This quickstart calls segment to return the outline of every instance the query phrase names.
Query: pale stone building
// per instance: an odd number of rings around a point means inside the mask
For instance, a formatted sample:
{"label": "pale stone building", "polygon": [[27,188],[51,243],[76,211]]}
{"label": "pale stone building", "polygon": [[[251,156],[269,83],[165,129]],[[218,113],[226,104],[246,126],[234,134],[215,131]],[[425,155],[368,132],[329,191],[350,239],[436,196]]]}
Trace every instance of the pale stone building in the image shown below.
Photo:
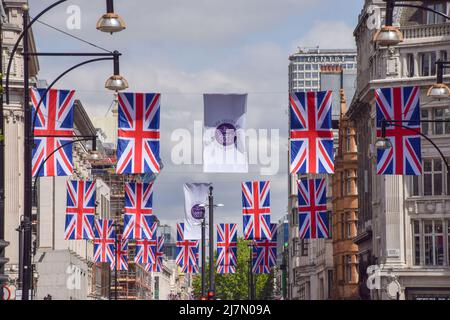
{"label": "pale stone building", "polygon": [[[369,21],[372,10],[368,10],[371,5],[381,8],[382,20],[384,20],[385,2],[380,0],[366,0],[354,33],[358,51],[358,68],[357,93],[347,116],[356,123],[358,154],[358,191],[359,196],[358,233],[355,242],[359,247],[359,266],[360,296],[364,299],[430,299],[450,297],[450,175],[446,173],[443,161],[434,147],[422,138],[423,175],[417,177],[394,175],[376,175],[375,122],[375,112],[374,89],[381,87],[406,86],[419,86],[421,91],[421,120],[450,120],[450,114],[447,101],[432,101],[426,94],[429,87],[436,82],[436,59],[448,60],[450,48],[450,24],[436,15],[412,8],[396,8],[393,23],[399,25],[404,37],[403,43],[391,48],[379,47],[372,42],[375,29]],[[444,154],[450,158],[450,124],[422,123],[422,131],[435,142]],[[448,1],[440,1],[428,5],[447,14],[450,8]],[[371,276],[368,283],[367,268],[370,264],[378,266],[380,271]],[[445,82],[450,81],[449,77],[445,75]]]}
{"label": "pale stone building", "polygon": [[[17,282],[19,275],[19,233],[15,230],[19,227],[23,210],[24,190],[23,171],[24,129],[23,94],[23,66],[22,45],[19,45],[18,50],[14,57],[12,64],[10,80],[10,103],[4,105],[5,151],[5,238],[10,244],[6,249],[6,257],[9,258],[9,262],[6,266],[5,273],[10,279],[9,288],[11,289],[13,298],[15,295],[15,290],[18,286]],[[2,2],[6,17],[6,21],[3,25],[3,43],[2,47],[3,55],[3,74],[6,75],[6,70],[9,60],[10,53],[22,30],[22,6],[28,1],[20,0],[6,0]],[[35,83],[37,74],[39,70],[39,62],[34,56],[30,61],[30,77],[31,83]],[[36,50],[33,34],[31,30],[29,40],[31,50]]]}

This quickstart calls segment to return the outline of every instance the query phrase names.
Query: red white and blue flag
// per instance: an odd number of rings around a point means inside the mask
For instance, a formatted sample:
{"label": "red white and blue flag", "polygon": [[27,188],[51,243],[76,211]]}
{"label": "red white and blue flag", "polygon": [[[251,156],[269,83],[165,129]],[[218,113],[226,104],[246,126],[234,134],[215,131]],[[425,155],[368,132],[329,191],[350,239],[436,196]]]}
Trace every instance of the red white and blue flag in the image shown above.
{"label": "red white and blue flag", "polygon": [[386,120],[393,122],[387,122],[385,137],[390,140],[392,147],[384,150],[377,149],[377,173],[385,175],[422,175],[421,145],[420,106],[420,91],[419,87],[396,87],[377,89],[375,92],[377,119],[377,137],[382,137],[382,122]]}
{"label": "red white and blue flag", "polygon": [[270,181],[252,181],[242,183],[242,195],[243,217],[243,222],[244,240],[251,240],[270,239]]}
{"label": "red white and blue flag", "polygon": [[270,273],[271,268],[276,265],[277,247],[277,224],[271,224],[271,238],[262,240],[254,240],[252,247],[252,272],[256,274],[266,274]]}
{"label": "red white and blue flag", "polygon": [[[152,239],[144,239],[136,240],[136,247],[135,262],[140,264],[144,266],[144,267],[149,264],[153,264],[156,263],[155,251],[156,251],[155,247],[157,246],[157,236],[155,231],[154,236]],[[157,223],[153,224],[157,225]]]}
{"label": "red white and blue flag", "polygon": [[164,235],[160,235],[162,236],[157,236],[157,242],[156,246],[152,246],[152,249],[155,250],[153,254],[155,258],[155,263],[150,263],[146,265],[145,270],[149,272],[161,272],[163,267],[164,248],[164,244],[165,240]]}
{"label": "red white and blue flag", "polygon": [[124,239],[152,239],[155,229],[151,229],[155,220],[152,207],[153,189],[153,183],[135,183],[125,183],[125,196],[124,219]]}
{"label": "red white and blue flag", "polygon": [[217,225],[217,273],[222,274],[236,273],[237,257],[237,224],[224,224],[222,223]]}
{"label": "red white and blue flag", "polygon": [[160,93],[119,93],[118,134],[117,159],[117,174],[129,174],[160,173]]}
{"label": "red white and blue flag", "polygon": [[[50,89],[44,97],[46,89],[41,89],[31,88],[30,95],[33,108],[33,115],[32,120],[36,119],[34,130],[34,141],[35,145],[32,156],[32,172],[33,176],[69,176],[73,174],[72,146],[71,142],[74,134],[73,129],[73,109],[75,91]],[[37,111],[37,107],[42,98],[42,102]],[[59,147],[60,149],[55,152]]]}
{"label": "red white and blue flag", "polygon": [[184,223],[177,223],[177,240],[176,244],[177,248],[177,256],[176,261],[177,265],[181,268],[183,273],[190,273],[194,274],[199,272],[198,260],[199,250],[199,240],[190,240],[184,239]]}
{"label": "red white and blue flag", "polygon": [[330,238],[329,227],[329,223],[327,210],[326,189],[326,181],[325,177],[320,179],[300,179],[298,182],[298,203],[299,225],[299,237],[303,239]]}
{"label": "red white and blue flag", "polygon": [[332,91],[324,91],[322,92],[294,92],[289,95],[290,105],[290,170],[291,174],[309,174],[334,173],[333,137],[332,128]]}
{"label": "red white and blue flag", "polygon": [[114,263],[115,259],[114,256],[115,248],[115,237],[114,220],[104,219],[95,219],[95,226],[96,236],[94,240],[94,261],[97,263]]}
{"label": "red white and blue flag", "polygon": [[69,180],[66,185],[67,189],[66,215],[65,224],[65,240],[78,240],[89,239],[91,240],[95,238],[94,224],[95,216],[96,186],[95,181]]}
{"label": "red white and blue flag", "polygon": [[[123,239],[122,234],[118,234],[117,237],[117,247],[115,251],[115,258],[114,262],[109,266],[111,266],[111,270],[113,270],[117,267],[117,271],[123,271],[128,270],[128,241],[127,239]],[[118,261],[119,263],[116,262]]]}

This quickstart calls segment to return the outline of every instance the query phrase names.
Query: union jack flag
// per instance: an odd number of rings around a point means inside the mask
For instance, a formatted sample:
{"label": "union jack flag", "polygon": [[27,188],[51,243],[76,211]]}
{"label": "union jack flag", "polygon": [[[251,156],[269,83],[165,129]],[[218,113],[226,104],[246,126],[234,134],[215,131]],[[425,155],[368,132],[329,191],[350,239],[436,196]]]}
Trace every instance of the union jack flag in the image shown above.
{"label": "union jack flag", "polygon": [[276,232],[277,224],[271,224],[271,235],[270,239],[258,240],[253,240],[252,251],[252,257],[253,255],[252,264],[252,273],[259,274],[270,273],[270,269],[276,265],[277,247],[277,230]]}
{"label": "union jack flag", "polygon": [[164,242],[165,240],[164,235],[157,237],[157,245],[153,247],[151,247],[155,250],[154,255],[156,263],[150,263],[146,265],[145,269],[149,272],[160,272],[162,271],[163,263],[164,251],[163,253],[164,247]]}
{"label": "union jack flag", "polygon": [[[156,231],[152,239],[144,239],[136,240],[136,249],[135,262],[145,266],[149,264],[154,264],[156,261],[155,253],[157,244],[157,240]],[[157,225],[157,223],[153,224]]]}
{"label": "union jack flag", "polygon": [[199,240],[184,240],[184,223],[177,223],[177,257],[176,261],[178,266],[181,268],[183,273],[190,273],[194,274],[199,272],[198,260],[199,250]]}
{"label": "union jack flag", "polygon": [[290,106],[290,140],[291,174],[305,174],[334,173],[333,139],[331,114],[332,108],[332,91],[325,91],[323,92],[297,92],[289,94]]}
{"label": "union jack flag", "polygon": [[270,239],[270,181],[252,181],[242,183],[242,193],[243,215],[243,223],[244,239],[249,240],[253,240]]}
{"label": "union jack flag", "polygon": [[102,219],[96,219],[95,224],[96,236],[94,240],[94,261],[97,263],[114,263],[115,239],[114,220]]}
{"label": "union jack flag", "polygon": [[377,174],[391,175],[395,174],[402,175],[421,175],[422,171],[421,146],[420,105],[419,98],[420,92],[419,87],[396,87],[394,88],[382,88],[375,91],[377,117],[377,137],[382,137],[382,124],[383,120],[392,120],[393,122],[387,123],[385,137],[390,140],[393,147],[385,150],[377,149]]}
{"label": "union jack flag", "polygon": [[[33,108],[33,119],[36,119],[34,130],[34,139],[35,147],[32,154],[32,172],[33,176],[69,176],[73,174],[72,151],[72,144],[70,144],[73,138],[73,111],[74,95],[75,91],[50,89],[44,97],[45,89],[39,89],[31,88],[30,95]],[[43,99],[38,111],[37,107],[42,97]],[[53,152],[60,147],[63,147],[55,152]]]}
{"label": "union jack flag", "polygon": [[[117,247],[115,251],[115,257],[114,261],[110,266],[112,271],[113,270],[117,267],[117,271],[121,271],[128,270],[128,241],[127,239],[123,239],[122,234],[118,234],[117,237]],[[119,261],[119,263],[116,262]]]}
{"label": "union jack flag", "polygon": [[237,257],[237,224],[224,224],[222,223],[217,225],[217,249],[218,253],[217,264],[217,272],[220,274],[236,273]]}
{"label": "union jack flag", "polygon": [[83,181],[69,180],[66,185],[67,189],[66,215],[65,224],[65,239],[70,240],[95,239],[95,234],[94,224],[95,216],[96,186],[95,181]]}
{"label": "union jack flag", "polygon": [[298,182],[298,203],[299,225],[299,234],[301,239],[306,239],[329,238],[329,226],[326,201],[326,178],[320,179],[300,179]]}
{"label": "union jack flag", "polygon": [[155,219],[152,213],[153,183],[125,183],[125,196],[124,219],[124,239],[152,239],[155,230],[152,226]]}
{"label": "union jack flag", "polygon": [[160,173],[160,158],[159,154],[160,144],[160,133],[159,129],[160,125],[160,93],[147,94],[139,93],[119,93],[119,114],[117,158],[117,174],[141,174],[151,172],[156,173]]}

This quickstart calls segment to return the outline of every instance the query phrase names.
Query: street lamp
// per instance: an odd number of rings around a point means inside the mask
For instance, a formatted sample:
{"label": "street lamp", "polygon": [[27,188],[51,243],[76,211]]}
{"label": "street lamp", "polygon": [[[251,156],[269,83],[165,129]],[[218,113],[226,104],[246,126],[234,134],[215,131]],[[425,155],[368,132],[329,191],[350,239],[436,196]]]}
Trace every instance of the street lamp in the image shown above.
{"label": "street lamp", "polygon": [[388,138],[384,137],[381,137],[377,139],[375,143],[375,146],[377,149],[384,150],[392,148],[392,144],[390,140]]}
{"label": "street lamp", "polygon": [[405,2],[413,2],[416,0],[401,0],[402,3],[396,3],[396,0],[384,0],[386,3],[386,8],[385,25],[381,29],[376,32],[374,36],[373,41],[381,46],[394,46],[404,41],[403,35],[399,28],[392,25],[393,23],[393,13],[395,7],[406,7],[415,8],[421,10],[428,11],[443,17],[448,20],[450,20],[449,16],[443,13],[428,7],[420,5],[404,3]]}
{"label": "street lamp", "polygon": [[96,28],[100,31],[112,34],[123,30],[127,27],[123,20],[118,14],[114,13],[114,9],[113,0],[107,0],[106,2],[107,8],[107,12],[98,20]]}
{"label": "street lamp", "polygon": [[114,66],[114,74],[106,80],[105,87],[107,89],[114,91],[121,91],[127,89],[129,86],[127,81],[124,77],[120,75],[119,58],[119,54],[116,50],[114,53],[115,54],[113,58]]}
{"label": "street lamp", "polygon": [[427,96],[433,99],[437,100],[446,99],[450,97],[450,91],[449,87],[445,84],[443,83],[443,79],[444,69],[449,68],[450,66],[450,61],[446,61],[438,60],[436,63],[437,70],[436,77],[436,83],[432,85],[429,89],[427,93]]}
{"label": "street lamp", "polygon": [[[21,254],[21,261],[20,268],[21,270],[22,300],[28,300],[31,281],[31,252],[32,232],[30,227],[32,219],[32,201],[33,197],[32,176],[32,151],[34,146],[33,139],[34,141],[32,111],[30,107],[29,78],[29,60],[30,56],[84,56],[84,54],[41,54],[29,52],[29,31],[33,24],[45,14],[57,6],[68,0],[59,0],[46,7],[29,22],[29,9],[27,5],[22,6],[23,11],[22,16],[23,28],[12,49],[10,55],[7,69],[6,86],[6,100],[9,105],[9,77],[14,56],[20,44],[22,44],[23,50],[23,79],[24,77],[23,90],[24,128],[24,157],[23,155],[24,164],[23,171],[24,191],[23,222],[24,220],[23,237],[23,251]],[[123,77],[113,85],[107,86],[113,90],[120,90],[128,85]],[[118,53],[109,53],[107,54],[89,54],[86,56],[112,56],[116,66],[114,71],[118,70]],[[61,77],[71,70],[84,64],[100,60],[105,60],[108,58],[101,58],[82,63],[70,69],[61,75]],[[112,0],[107,0],[107,11],[111,11],[113,2]],[[4,203],[1,202],[0,215],[3,215],[4,207]],[[0,112],[3,113],[3,101],[0,105]],[[118,32],[120,28],[108,30]],[[113,76],[119,76],[118,72]],[[0,177],[1,180],[5,177]]]}
{"label": "street lamp", "polygon": [[[381,121],[381,137],[378,138],[375,145],[378,149],[388,149],[392,148],[392,144],[390,140],[386,136],[386,128],[388,125],[394,127],[406,129],[411,131],[421,136],[427,140],[438,152],[442,159],[447,169],[447,173],[450,173],[450,165],[446,157],[440,148],[436,144],[433,140],[423,133],[422,133],[420,129],[412,128],[403,124],[407,124],[411,121],[405,120],[387,120],[385,119]],[[421,120],[415,122],[419,123],[450,123],[450,120]]]}
{"label": "street lamp", "polygon": [[374,36],[373,41],[381,46],[393,46],[398,44],[403,41],[403,36],[401,32],[398,27],[392,26],[393,22],[393,12],[395,4],[395,0],[386,0],[386,9],[385,26],[381,27],[381,29],[376,32]]}

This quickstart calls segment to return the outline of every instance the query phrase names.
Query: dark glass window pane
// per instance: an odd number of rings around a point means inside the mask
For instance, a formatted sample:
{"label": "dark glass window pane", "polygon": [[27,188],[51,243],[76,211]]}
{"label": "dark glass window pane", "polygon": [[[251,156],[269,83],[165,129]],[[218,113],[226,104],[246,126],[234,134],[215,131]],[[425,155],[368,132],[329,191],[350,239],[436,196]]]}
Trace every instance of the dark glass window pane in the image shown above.
{"label": "dark glass window pane", "polygon": [[415,236],[414,239],[414,264],[416,265],[420,265],[420,238],[419,236]]}
{"label": "dark glass window pane", "polygon": [[430,160],[424,160],[423,163],[424,167],[424,171],[427,172],[431,172],[432,170],[432,161]]}
{"label": "dark glass window pane", "polygon": [[417,219],[415,222],[414,220],[414,228],[413,228],[415,236],[416,235],[418,235],[420,231],[420,223]]}
{"label": "dark glass window pane", "polygon": [[439,265],[443,265],[444,263],[444,237],[441,235],[435,237],[435,250],[436,264]]}
{"label": "dark glass window pane", "polygon": [[424,237],[425,253],[424,251],[425,257],[425,265],[433,265],[433,251],[432,236],[426,236]]}
{"label": "dark glass window pane", "polygon": [[413,176],[412,179],[412,195],[414,196],[418,196],[419,194],[419,177],[417,176]]}
{"label": "dark glass window pane", "polygon": [[431,220],[426,220],[428,221],[424,221],[424,233],[427,234],[431,234],[433,231],[433,225]]}
{"label": "dark glass window pane", "polygon": [[[428,120],[428,110],[422,110],[421,113],[421,120]],[[422,122],[422,131],[424,134],[428,134],[428,123],[426,122]]]}
{"label": "dark glass window pane", "polygon": [[424,189],[423,191],[424,195],[432,195],[432,174],[425,174],[423,175],[424,183]]}
{"label": "dark glass window pane", "polygon": [[442,234],[443,232],[443,228],[442,221],[436,220],[435,223],[434,228],[434,232],[438,234]]}
{"label": "dark glass window pane", "polygon": [[435,173],[434,178],[434,195],[442,195],[442,189],[443,177],[441,173]]}

